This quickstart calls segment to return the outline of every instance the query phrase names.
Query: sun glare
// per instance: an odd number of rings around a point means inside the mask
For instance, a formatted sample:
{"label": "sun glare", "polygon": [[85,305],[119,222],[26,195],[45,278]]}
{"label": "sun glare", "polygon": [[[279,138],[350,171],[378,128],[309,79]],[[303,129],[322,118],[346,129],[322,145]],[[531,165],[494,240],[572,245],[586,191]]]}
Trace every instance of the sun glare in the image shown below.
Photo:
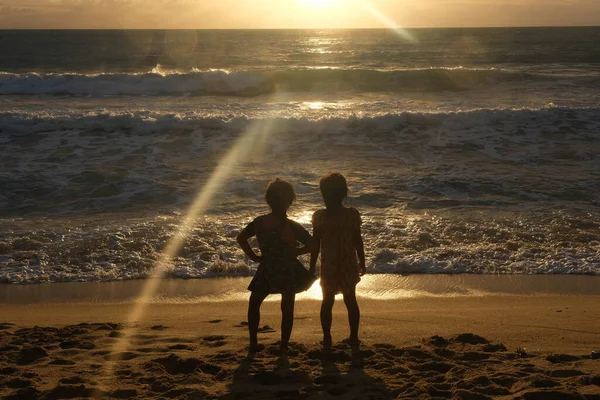
{"label": "sun glare", "polygon": [[301,5],[313,8],[322,8],[330,6],[339,1],[337,0],[297,0]]}

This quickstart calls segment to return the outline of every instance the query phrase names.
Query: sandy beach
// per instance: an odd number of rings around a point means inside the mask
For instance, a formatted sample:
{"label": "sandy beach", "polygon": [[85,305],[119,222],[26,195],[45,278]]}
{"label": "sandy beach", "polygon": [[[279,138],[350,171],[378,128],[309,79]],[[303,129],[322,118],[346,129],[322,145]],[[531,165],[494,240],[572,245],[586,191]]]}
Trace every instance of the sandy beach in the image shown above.
{"label": "sandy beach", "polygon": [[[87,398],[92,397],[210,399],[267,398],[310,399],[333,398],[347,399],[439,398],[468,399],[600,399],[600,309],[597,295],[544,293],[528,295],[498,294],[451,296],[421,296],[380,300],[361,296],[363,343],[359,351],[352,350],[341,341],[348,335],[343,304],[340,300],[334,309],[334,347],[330,353],[320,351],[319,300],[306,298],[297,301],[292,347],[287,358],[280,358],[276,346],[279,336],[279,310],[276,300],[263,304],[260,340],[264,347],[253,360],[247,360],[246,304],[243,299],[215,301],[208,296],[148,302],[139,316],[132,317],[135,302],[78,299],[71,301],[30,298],[29,302],[11,293],[12,303],[5,292],[25,287],[3,286],[5,294],[0,317],[0,392],[4,398]],[[61,289],[51,289],[57,294],[81,289],[83,284],[67,284]],[[243,285],[248,279],[211,282],[218,286]],[[207,286],[197,281],[180,285]],[[42,285],[36,288],[38,293],[47,289]]]}

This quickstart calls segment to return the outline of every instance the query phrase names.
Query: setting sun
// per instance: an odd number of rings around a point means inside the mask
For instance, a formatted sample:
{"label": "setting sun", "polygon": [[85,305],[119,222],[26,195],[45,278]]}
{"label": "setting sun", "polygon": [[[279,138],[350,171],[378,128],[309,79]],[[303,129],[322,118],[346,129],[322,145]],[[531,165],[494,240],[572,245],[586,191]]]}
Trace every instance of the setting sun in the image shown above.
{"label": "setting sun", "polygon": [[301,5],[310,7],[315,8],[322,8],[334,5],[335,3],[339,3],[339,0],[297,0]]}

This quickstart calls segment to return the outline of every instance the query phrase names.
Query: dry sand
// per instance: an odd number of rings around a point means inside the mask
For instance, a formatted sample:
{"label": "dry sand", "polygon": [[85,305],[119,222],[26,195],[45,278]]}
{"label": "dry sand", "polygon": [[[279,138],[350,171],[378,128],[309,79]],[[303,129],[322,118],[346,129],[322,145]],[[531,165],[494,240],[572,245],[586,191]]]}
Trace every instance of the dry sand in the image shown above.
{"label": "dry sand", "polygon": [[452,398],[457,399],[600,399],[600,359],[592,357],[593,351],[600,350],[600,309],[598,296],[562,295],[558,296],[511,296],[449,297],[386,300],[360,300],[363,315],[361,332],[363,341],[360,351],[354,351],[339,341],[347,335],[344,305],[340,300],[335,306],[334,339],[337,343],[329,354],[322,352],[319,345],[318,301],[298,300],[292,346],[287,359],[278,357],[279,315],[277,302],[264,303],[261,325],[265,326],[259,338],[265,348],[252,360],[246,360],[247,335],[245,321],[246,304],[241,301],[203,302],[196,304],[151,304],[137,326],[128,327],[126,323],[132,304],[50,303],[0,306],[0,392],[4,398],[45,398],[49,399],[103,397],[125,398],[328,399]]}

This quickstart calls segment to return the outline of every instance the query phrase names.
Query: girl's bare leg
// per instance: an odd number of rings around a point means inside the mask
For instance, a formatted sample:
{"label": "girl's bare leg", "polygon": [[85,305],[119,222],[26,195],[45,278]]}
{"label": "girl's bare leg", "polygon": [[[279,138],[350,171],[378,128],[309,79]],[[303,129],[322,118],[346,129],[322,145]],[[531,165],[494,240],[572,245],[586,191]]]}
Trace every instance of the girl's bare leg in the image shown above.
{"label": "girl's bare leg", "polygon": [[249,302],[248,313],[248,324],[250,344],[250,353],[255,353],[257,349],[258,342],[257,335],[260,322],[260,308],[264,299],[269,295],[266,293],[252,292]]}
{"label": "girl's bare leg", "polygon": [[329,291],[323,288],[323,299],[320,312],[320,316],[323,333],[323,346],[327,348],[332,346],[332,342],[331,330],[332,320],[332,310],[334,305],[335,299],[335,293]]}
{"label": "girl's bare leg", "polygon": [[358,335],[360,319],[360,312],[356,297],[355,288],[355,287],[343,293],[344,302],[347,308],[348,313],[348,317],[350,329],[350,336],[349,341],[351,345],[357,345],[360,343],[359,340]]}
{"label": "girl's bare leg", "polygon": [[281,350],[287,350],[289,343],[293,326],[294,318],[295,292],[282,294],[281,305],[282,318],[281,327]]}

